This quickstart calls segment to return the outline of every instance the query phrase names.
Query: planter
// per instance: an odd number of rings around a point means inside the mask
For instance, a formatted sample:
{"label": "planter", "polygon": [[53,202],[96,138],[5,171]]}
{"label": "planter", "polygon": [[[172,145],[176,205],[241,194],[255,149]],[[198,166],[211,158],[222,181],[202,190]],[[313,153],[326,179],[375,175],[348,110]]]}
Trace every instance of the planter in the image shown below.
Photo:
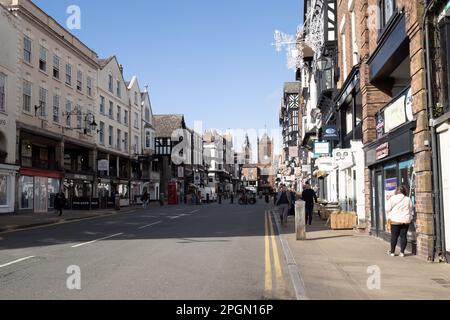
{"label": "planter", "polygon": [[357,225],[358,221],[357,216],[357,214],[353,212],[335,212],[330,215],[330,219],[331,229],[334,230],[347,230],[354,229]]}

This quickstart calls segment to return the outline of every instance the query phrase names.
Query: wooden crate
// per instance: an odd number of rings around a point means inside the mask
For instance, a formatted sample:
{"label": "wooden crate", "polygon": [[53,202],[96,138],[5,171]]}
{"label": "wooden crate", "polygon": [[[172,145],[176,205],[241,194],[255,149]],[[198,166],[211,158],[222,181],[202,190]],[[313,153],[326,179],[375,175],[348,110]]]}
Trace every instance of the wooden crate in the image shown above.
{"label": "wooden crate", "polygon": [[333,213],[330,215],[330,219],[331,229],[334,230],[341,230],[354,229],[357,225],[357,217],[356,213],[350,212],[343,212],[339,213]]}

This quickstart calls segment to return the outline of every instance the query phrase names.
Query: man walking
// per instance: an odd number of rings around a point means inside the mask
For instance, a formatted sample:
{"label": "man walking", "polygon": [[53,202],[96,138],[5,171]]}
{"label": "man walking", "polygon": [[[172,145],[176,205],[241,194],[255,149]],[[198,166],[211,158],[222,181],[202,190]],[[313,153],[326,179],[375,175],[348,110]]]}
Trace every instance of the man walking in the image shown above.
{"label": "man walking", "polygon": [[65,204],[66,200],[64,192],[61,189],[60,192],[56,195],[55,200],[55,208],[58,213],[59,211],[59,217],[61,217],[63,213],[63,211]]}
{"label": "man walking", "polygon": [[281,222],[284,226],[287,222],[288,215],[290,209],[293,204],[291,195],[287,191],[286,187],[282,186],[280,191],[277,196],[276,204],[275,205],[279,207]]}
{"label": "man walking", "polygon": [[315,191],[311,188],[311,184],[307,183],[302,194],[302,199],[306,204],[305,208],[306,210],[306,224],[308,225],[312,225],[313,216],[314,208],[314,204],[318,202],[317,196]]}

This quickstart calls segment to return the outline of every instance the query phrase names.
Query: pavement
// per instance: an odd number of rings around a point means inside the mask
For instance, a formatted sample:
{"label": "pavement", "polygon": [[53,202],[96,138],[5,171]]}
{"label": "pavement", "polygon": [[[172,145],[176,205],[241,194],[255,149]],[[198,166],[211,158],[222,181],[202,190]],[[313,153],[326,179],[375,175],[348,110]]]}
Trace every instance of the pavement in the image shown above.
{"label": "pavement", "polygon": [[200,206],[155,207],[145,210],[135,207],[133,212],[106,215],[93,218],[0,234],[0,300],[23,299],[40,300],[44,299],[59,300],[203,300],[294,300],[295,296],[286,261],[282,257],[281,244],[276,234],[273,221],[267,212],[268,206],[261,203],[253,206],[224,205],[215,204]]}
{"label": "pavement", "polygon": [[332,231],[326,226],[326,222],[315,216],[313,225],[307,227],[307,241],[297,241],[295,235],[295,223],[294,217],[289,217],[287,226],[281,228],[281,238],[286,241],[294,260],[301,279],[302,288],[307,299],[317,300],[450,300],[450,264],[430,263],[411,255],[404,258],[387,256],[389,244],[385,241],[350,230]]}

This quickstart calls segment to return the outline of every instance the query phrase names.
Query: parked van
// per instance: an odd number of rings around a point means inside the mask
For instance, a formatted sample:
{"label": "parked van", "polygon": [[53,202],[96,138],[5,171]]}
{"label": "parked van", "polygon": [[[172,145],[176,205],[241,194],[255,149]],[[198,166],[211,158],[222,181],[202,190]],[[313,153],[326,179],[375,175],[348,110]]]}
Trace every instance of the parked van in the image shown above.
{"label": "parked van", "polygon": [[202,202],[206,202],[207,198],[207,195],[209,195],[209,198],[210,202],[216,202],[217,200],[217,195],[214,188],[209,187],[205,187],[200,189],[202,198]]}

